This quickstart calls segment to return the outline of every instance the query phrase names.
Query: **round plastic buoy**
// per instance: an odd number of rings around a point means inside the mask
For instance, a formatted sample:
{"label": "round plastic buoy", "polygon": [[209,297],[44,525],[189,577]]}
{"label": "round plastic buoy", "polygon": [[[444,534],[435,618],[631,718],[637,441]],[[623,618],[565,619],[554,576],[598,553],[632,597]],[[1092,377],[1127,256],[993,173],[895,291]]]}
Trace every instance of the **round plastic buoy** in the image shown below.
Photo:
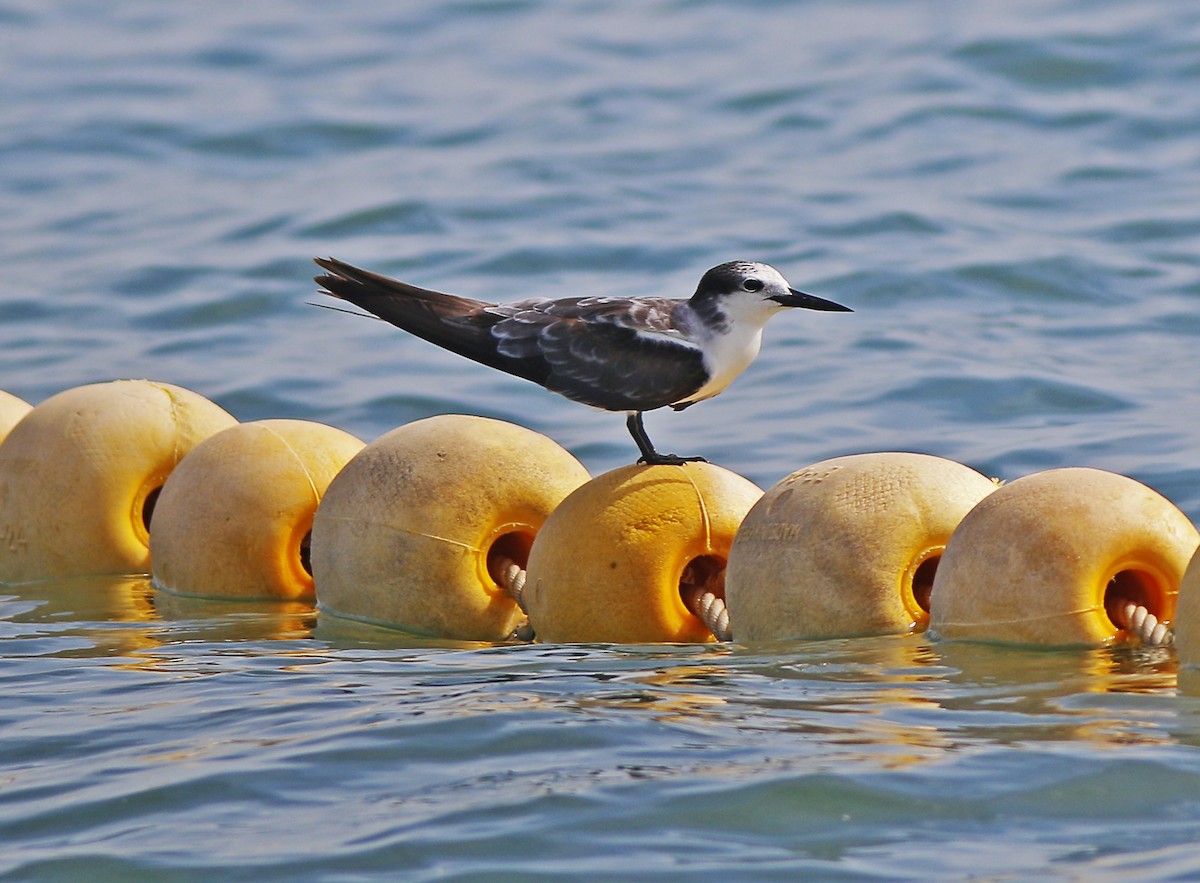
{"label": "round plastic buoy", "polygon": [[503,561],[511,560],[524,567],[535,535],[560,500],[589,478],[584,466],[548,437],[510,423],[479,417],[448,415],[420,420],[386,433],[355,456],[331,483],[317,511],[312,536],[312,563],[319,609],[337,615],[424,635],[470,640],[493,641],[506,639],[523,616],[520,609],[501,585]]}
{"label": "round plastic buoy", "polygon": [[960,463],[933,456],[910,453],[871,453],[825,460],[791,474],[772,487],[747,515],[731,548],[725,593],[734,636],[739,641],[828,637],[901,632],[923,627],[928,622],[929,594],[939,561],[953,530],[974,505],[997,488],[993,481]]}
{"label": "round plastic buoy", "polygon": [[1193,555],[1181,581],[1174,620],[1171,624],[1180,664],[1187,666],[1200,665],[1200,550]]}
{"label": "round plastic buoy", "polygon": [[1096,646],[1124,637],[1124,609],[1130,604],[1143,607],[1161,621],[1171,619],[1184,570],[1200,542],[1200,535],[1184,514],[1160,494],[1129,477],[1090,468],[1062,468],[1026,476],[996,490],[966,516],[950,540],[937,573],[932,592],[930,631],[940,637],[1024,644]]}
{"label": "round plastic buoy", "polygon": [[699,461],[678,466],[627,466],[600,476],[571,494],[546,522],[529,557],[525,595],[530,621],[539,640],[554,642],[656,643],[713,641],[713,634],[689,608],[680,592],[704,587],[722,596],[726,564],[733,537],[746,512],[762,496],[762,490],[736,473]]}
{"label": "round plastic buoy", "polygon": [[309,542],[313,519],[320,499],[335,475],[364,445],[359,439],[335,427],[303,420],[273,419],[235,425],[203,441],[179,465],[166,482],[156,506],[150,540],[152,570],[156,587],[183,594],[244,599],[310,599],[314,597],[309,561]]}
{"label": "round plastic buoy", "polygon": [[149,525],[159,490],[179,461],[203,439],[237,422],[227,412],[198,394],[170,384],[133,380],[81,386],[56,394],[32,409],[13,429],[0,448],[0,582],[15,583],[77,575],[149,573]]}
{"label": "round plastic buoy", "polygon": [[30,404],[22,399],[5,391],[0,390],[0,443],[4,440],[12,429],[32,408]]}

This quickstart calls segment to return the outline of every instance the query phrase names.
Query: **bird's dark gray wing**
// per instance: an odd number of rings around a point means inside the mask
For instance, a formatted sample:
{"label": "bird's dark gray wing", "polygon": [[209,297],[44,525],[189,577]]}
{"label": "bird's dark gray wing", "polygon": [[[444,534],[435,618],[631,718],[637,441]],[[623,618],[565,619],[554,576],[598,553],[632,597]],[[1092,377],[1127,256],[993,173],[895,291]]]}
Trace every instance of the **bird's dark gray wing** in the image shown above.
{"label": "bird's dark gray wing", "polygon": [[550,370],[541,383],[549,389],[586,404],[611,410],[650,410],[676,402],[700,388],[708,379],[701,351],[677,328],[673,315],[681,301],[653,299],[601,298],[573,298],[550,301],[526,301],[489,308],[489,312],[505,314],[492,329],[500,351],[517,358],[532,358],[539,354]]}
{"label": "bird's dark gray wing", "polygon": [[686,340],[688,314],[679,310],[684,301],[598,297],[526,300],[504,304],[494,304],[423,289],[331,259],[316,259],[328,273],[315,279],[326,291],[432,343],[486,365],[535,382],[579,402],[610,410],[649,410],[677,402],[701,387],[708,380],[700,350]]}

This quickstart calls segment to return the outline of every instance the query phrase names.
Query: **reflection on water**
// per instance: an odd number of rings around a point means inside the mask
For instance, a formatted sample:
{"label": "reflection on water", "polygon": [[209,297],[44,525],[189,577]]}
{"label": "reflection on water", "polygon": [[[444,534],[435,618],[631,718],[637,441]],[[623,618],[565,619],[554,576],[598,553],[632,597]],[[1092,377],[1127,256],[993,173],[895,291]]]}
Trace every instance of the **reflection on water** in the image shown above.
{"label": "reflection on water", "polygon": [[[0,649],[11,662],[0,686],[15,705],[0,720],[8,728],[7,799],[26,815],[73,803],[75,811],[55,814],[58,837],[85,837],[89,831],[155,829],[170,838],[189,828],[196,851],[207,841],[190,817],[223,827],[263,811],[309,831],[308,811],[326,813],[316,841],[285,838],[288,850],[334,849],[328,835],[354,842],[367,830],[393,844],[403,830],[450,838],[459,856],[469,840],[493,859],[506,851],[481,831],[538,826],[533,842],[550,851],[561,837],[639,839],[642,827],[694,831],[699,843],[763,838],[849,837],[847,845],[912,816],[938,819],[941,834],[967,822],[990,825],[1006,813],[1095,813],[1091,776],[1111,799],[1145,805],[1142,788],[1157,788],[1161,800],[1177,804],[1194,782],[1106,764],[1133,751],[1177,752],[1200,744],[1200,703],[1176,696],[1174,656],[1165,650],[1112,649],[1042,652],[964,643],[933,643],[918,635],[761,645],[489,645],[427,640],[319,616],[302,604],[221,602],[156,593],[143,578],[20,587],[0,602]],[[236,839],[220,847],[245,860],[249,843]],[[74,770],[72,785],[55,777],[56,767]],[[67,689],[57,688],[63,665],[71,665]],[[638,825],[628,824],[629,800],[636,800]],[[695,795],[708,795],[717,805],[703,810]]]}
{"label": "reflection on water", "polygon": [[[256,602],[197,600],[154,589],[148,576],[97,576],[6,587],[7,596],[0,600],[0,619],[10,624],[5,634],[5,654],[22,655],[22,648],[30,655],[67,655],[81,657],[132,657],[152,666],[159,657],[154,651],[189,641],[234,642],[268,640],[293,640],[311,637],[315,620],[314,608],[301,602]],[[51,636],[70,640],[46,643]]]}
{"label": "reflection on water", "polygon": [[[1027,650],[963,642],[931,642],[918,635],[812,642],[777,642],[760,646],[720,645],[619,648],[484,644],[419,638],[318,613],[304,602],[229,602],[183,597],[157,590],[143,577],[100,577],[14,587],[0,604],[5,655],[122,659],[120,666],[179,673],[195,662],[192,645],[230,645],[236,655],[250,642],[261,663],[277,663],[280,671],[309,671],[363,653],[415,668],[405,705],[420,712],[466,716],[538,706],[597,716],[632,713],[698,732],[732,727],[743,733],[793,734],[821,740],[828,762],[885,762],[890,768],[937,759],[940,752],[982,741],[1008,745],[1028,738],[1084,741],[1094,745],[1163,742],[1160,716],[1131,717],[1129,704],[1103,697],[1174,695],[1178,667],[1173,651],[1162,649]],[[1183,692],[1200,692],[1194,673],[1185,671],[1178,681]],[[505,664],[480,666],[481,658]],[[612,653],[626,664],[612,666]]]}

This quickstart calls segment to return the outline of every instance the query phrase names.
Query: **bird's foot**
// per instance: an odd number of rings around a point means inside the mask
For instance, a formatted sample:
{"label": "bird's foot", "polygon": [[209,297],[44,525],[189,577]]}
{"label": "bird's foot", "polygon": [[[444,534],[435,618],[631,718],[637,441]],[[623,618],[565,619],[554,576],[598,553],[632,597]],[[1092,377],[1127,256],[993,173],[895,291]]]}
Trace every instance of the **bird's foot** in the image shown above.
{"label": "bird's foot", "polygon": [[687,457],[683,457],[673,454],[661,454],[657,452],[652,452],[639,458],[638,464],[653,465],[671,465],[676,466],[691,462],[708,462],[705,458],[697,456]]}

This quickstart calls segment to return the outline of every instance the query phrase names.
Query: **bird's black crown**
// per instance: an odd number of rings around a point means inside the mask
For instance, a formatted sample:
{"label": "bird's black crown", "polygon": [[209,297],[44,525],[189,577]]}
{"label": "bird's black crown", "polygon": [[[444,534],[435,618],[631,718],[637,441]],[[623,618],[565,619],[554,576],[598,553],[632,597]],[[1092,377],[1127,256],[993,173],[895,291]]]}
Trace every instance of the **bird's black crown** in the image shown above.
{"label": "bird's black crown", "polygon": [[739,260],[727,262],[714,267],[705,273],[698,285],[696,294],[710,296],[730,292],[740,289],[744,280],[756,272],[760,266],[753,263]]}

